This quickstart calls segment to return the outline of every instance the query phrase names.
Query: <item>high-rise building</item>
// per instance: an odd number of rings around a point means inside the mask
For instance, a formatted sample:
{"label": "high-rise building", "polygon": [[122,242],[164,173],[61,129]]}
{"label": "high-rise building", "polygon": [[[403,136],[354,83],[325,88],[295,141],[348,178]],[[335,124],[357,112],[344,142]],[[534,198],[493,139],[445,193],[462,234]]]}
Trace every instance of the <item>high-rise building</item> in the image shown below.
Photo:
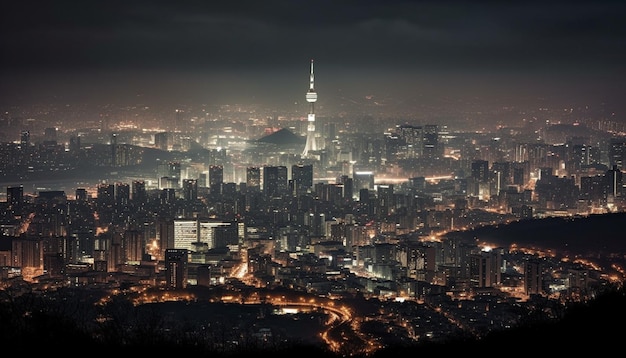
{"label": "high-rise building", "polygon": [[132,262],[137,264],[142,260],[145,250],[145,246],[144,237],[142,232],[138,230],[126,230],[123,234],[123,241],[124,259],[126,263]]}
{"label": "high-rise building", "polygon": [[375,174],[373,171],[363,170],[354,171],[353,176],[354,190],[358,192],[358,191],[362,189],[373,190],[375,182]]}
{"label": "high-rise building", "polygon": [[158,248],[157,253],[159,259],[163,259],[166,250],[175,248],[175,234],[174,223],[173,219],[160,218],[157,223],[157,244]]}
{"label": "high-rise building", "polygon": [[261,187],[261,172],[260,167],[248,167],[246,170],[246,190],[252,192],[256,192],[260,191]]}
{"label": "high-rise building", "polygon": [[594,154],[591,154],[595,151],[593,146],[583,144],[573,144],[571,147],[570,157],[568,163],[566,163],[566,167],[569,166],[568,169],[575,171],[575,170],[579,170],[583,167],[592,164],[594,161]]}
{"label": "high-rise building", "polygon": [[306,94],[306,99],[309,104],[310,102],[310,111],[308,115],[307,135],[305,147],[301,157],[308,157],[311,151],[316,151],[317,149],[316,141],[315,136],[315,107],[314,105],[317,100],[317,94],[314,88],[314,81],[313,60],[311,60],[310,75],[310,85],[309,89]]}
{"label": "high-rise building", "polygon": [[293,164],[292,167],[292,173],[291,173],[293,184],[294,194],[299,195],[303,194],[310,190],[313,186],[313,164]]}
{"label": "high-rise building", "polygon": [[116,133],[112,133],[111,136],[110,146],[111,150],[111,166],[114,167],[118,166],[118,159],[117,161],[118,152],[117,154],[118,148],[118,134]]}
{"label": "high-rise building", "polygon": [[184,200],[189,201],[195,201],[198,197],[198,183],[196,179],[184,179],[183,182],[183,196]]}
{"label": "high-rise building", "polygon": [[499,193],[500,191],[505,189],[508,185],[512,183],[511,166],[511,162],[493,162],[491,168],[492,178],[491,178],[495,191],[495,193]]}
{"label": "high-rise building", "polygon": [[113,219],[113,214],[115,206],[116,201],[115,192],[115,185],[108,183],[100,183],[97,188],[97,194],[96,203],[98,211],[98,218],[101,223],[111,223]]}
{"label": "high-rise building", "polygon": [[176,189],[172,188],[163,188],[165,189],[161,189],[160,195],[160,199],[161,205],[169,204],[173,204],[176,200],[177,198],[176,193]]}
{"label": "high-rise building", "polygon": [[287,171],[287,167],[283,166],[264,166],[262,174],[262,186],[264,194],[268,197],[279,196],[284,194],[287,190],[288,184]]}
{"label": "high-rise building", "polygon": [[206,172],[204,172],[198,174],[197,183],[199,187],[203,188],[207,188],[208,184],[208,179],[207,181],[208,176]]}
{"label": "high-rise building", "polygon": [[84,188],[77,188],[75,192],[75,200],[81,202],[87,202],[89,198],[89,195],[86,189]]}
{"label": "high-rise building", "polygon": [[115,199],[116,205],[121,206],[129,205],[128,204],[130,200],[130,188],[129,184],[125,183],[116,183],[115,186]]}
{"label": "high-rise building", "polygon": [[10,213],[14,216],[21,216],[24,202],[23,190],[23,186],[15,186],[7,187],[7,203],[8,207],[7,208]]}
{"label": "high-rise building", "polygon": [[104,207],[112,208],[115,202],[115,185],[107,183],[102,183],[97,186],[97,203],[100,208],[106,208]]}
{"label": "high-rise building", "polygon": [[170,142],[169,137],[170,139],[170,133],[168,132],[159,132],[161,133],[157,133],[154,135],[154,139],[155,147],[161,150],[166,151],[168,150]]}
{"label": "high-rise building", "polygon": [[159,181],[159,188],[164,189],[171,188],[178,189],[180,185],[181,171],[181,166],[180,162],[172,161],[174,162],[162,162],[158,164],[157,173]]}
{"label": "high-rise building", "polygon": [[542,276],[542,266],[539,260],[534,259],[525,262],[524,269],[524,290],[527,295],[534,294],[539,294],[543,292],[542,285],[543,287]]}
{"label": "high-rise building", "polygon": [[165,252],[165,258],[166,280],[167,286],[171,288],[181,289],[187,287],[188,269],[188,249],[167,249]]}
{"label": "high-rise building", "polygon": [[381,216],[387,216],[393,214],[395,210],[394,184],[381,184],[377,186],[378,209]]}
{"label": "high-rise building", "polygon": [[471,164],[471,174],[470,178],[471,183],[470,188],[470,195],[478,196],[483,197],[488,197],[490,193],[489,180],[490,176],[489,167],[489,162],[485,160],[474,160]]}
{"label": "high-rise building", "polygon": [[22,238],[15,238],[11,240],[12,265],[17,267],[28,268],[32,271],[41,274],[43,270],[44,247],[42,238],[36,238],[24,237]]}
{"label": "high-rise building", "polygon": [[147,200],[147,196],[145,184],[145,181],[141,180],[135,180],[132,184],[132,198],[134,202],[144,202]]}
{"label": "high-rise building", "polygon": [[503,261],[501,253],[499,250],[494,250],[490,251],[483,251],[477,254],[470,255],[470,271],[472,276],[471,278],[476,286],[481,288],[488,287],[492,287],[501,283],[501,272]]}
{"label": "high-rise building", "polygon": [[343,175],[339,177],[337,181],[343,186],[343,190],[342,194],[343,198],[347,200],[352,200],[353,198],[354,192],[354,183],[353,178],[351,178],[347,175]]}
{"label": "high-rise building", "polygon": [[209,165],[208,175],[210,192],[213,194],[221,194],[221,187],[223,183],[224,174],[223,173],[223,165]]}
{"label": "high-rise building", "polygon": [[626,160],[626,139],[621,139],[615,138],[610,141],[608,149],[609,163],[610,167],[617,166],[617,169],[625,169],[624,164]]}
{"label": "high-rise building", "polygon": [[193,243],[198,242],[199,232],[199,227],[198,220],[192,219],[184,219],[178,220],[174,220],[174,247],[178,249],[182,249],[193,250]]}
{"label": "high-rise building", "polygon": [[30,132],[27,130],[21,132],[20,145],[20,146],[23,151],[27,151],[29,149],[30,145]]}
{"label": "high-rise building", "polygon": [[398,134],[401,140],[404,150],[403,156],[406,158],[421,158],[423,153],[424,139],[424,130],[421,126],[403,125],[398,126]]}
{"label": "high-rise building", "polygon": [[606,171],[605,176],[605,184],[606,182],[605,188],[607,197],[613,197],[613,198],[622,196],[623,186],[623,176],[622,172],[617,165],[613,165],[612,169]]}
{"label": "high-rise building", "polygon": [[440,158],[443,153],[442,153],[439,141],[439,129],[438,125],[425,125],[423,129],[423,156],[428,159],[435,160]]}

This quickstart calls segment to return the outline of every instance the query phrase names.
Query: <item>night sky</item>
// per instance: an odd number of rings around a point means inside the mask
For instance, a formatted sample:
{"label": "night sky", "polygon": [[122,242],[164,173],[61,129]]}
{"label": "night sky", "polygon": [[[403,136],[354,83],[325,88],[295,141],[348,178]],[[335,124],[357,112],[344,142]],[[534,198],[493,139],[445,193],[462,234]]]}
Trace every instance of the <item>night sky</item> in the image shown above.
{"label": "night sky", "polygon": [[195,103],[256,101],[278,106],[303,101],[308,84],[309,60],[315,59],[316,85],[320,102],[342,94],[348,96],[389,96],[407,101],[445,96],[488,98],[499,96],[510,100],[532,97],[554,99],[554,103],[601,104],[611,107],[625,118],[626,38],[626,2],[602,0],[598,1],[330,1],[146,1],[41,1],[22,0],[3,3],[0,18],[0,76],[0,106],[27,105],[42,101],[132,101],[139,95],[145,100]]}

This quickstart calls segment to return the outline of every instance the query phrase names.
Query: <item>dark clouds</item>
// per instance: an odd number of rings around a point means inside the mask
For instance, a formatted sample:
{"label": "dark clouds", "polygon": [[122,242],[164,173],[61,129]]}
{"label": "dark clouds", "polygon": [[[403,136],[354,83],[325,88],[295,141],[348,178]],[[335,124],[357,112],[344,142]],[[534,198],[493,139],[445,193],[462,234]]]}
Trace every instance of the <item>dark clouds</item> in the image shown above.
{"label": "dark clouds", "polygon": [[3,68],[69,68],[152,67],[160,68],[267,65],[284,66],[311,56],[341,65],[453,66],[519,68],[542,66],[623,66],[626,49],[626,6],[617,1],[555,2],[347,1],[36,1],[22,0],[3,5],[1,47],[3,52],[2,63]]}
{"label": "dark clouds", "polygon": [[505,74],[530,75],[547,82],[556,73],[603,81],[608,78],[618,85],[623,78],[626,61],[626,7],[621,1],[413,1],[390,0],[308,1],[291,0],[269,1],[149,1],[145,0],[131,1],[43,1],[21,0],[1,5],[0,69],[6,80],[50,73],[98,73],[138,71],[154,76],[174,76],[178,73],[220,73],[236,83],[235,76],[260,71],[270,74],[291,69],[306,70],[306,62],[313,57],[320,65],[320,73],[353,73],[355,82],[396,74],[392,79],[407,77],[409,73],[490,76]]}

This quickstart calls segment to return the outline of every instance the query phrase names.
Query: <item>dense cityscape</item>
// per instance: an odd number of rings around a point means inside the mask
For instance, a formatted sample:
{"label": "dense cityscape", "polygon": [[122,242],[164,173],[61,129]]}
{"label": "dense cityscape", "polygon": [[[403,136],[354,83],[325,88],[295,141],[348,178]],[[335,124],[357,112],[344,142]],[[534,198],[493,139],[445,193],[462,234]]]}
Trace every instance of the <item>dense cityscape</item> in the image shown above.
{"label": "dense cityscape", "polygon": [[[319,105],[311,60],[306,105],[282,112],[243,105],[203,106],[199,108],[172,108],[161,114],[142,104],[125,108],[101,107],[97,115],[66,110],[61,123],[58,108],[31,109],[27,117],[6,110],[1,119],[0,174],[7,192],[1,203],[0,273],[4,301],[32,291],[53,301],[77,296],[75,289],[90,297],[89,313],[79,312],[87,331],[102,336],[108,324],[135,326],[150,318],[114,313],[122,300],[136,307],[159,307],[159,324],[147,327],[152,334],[175,336],[181,331],[216,349],[225,350],[246,344],[304,342],[348,354],[369,354],[388,346],[469,336],[479,338],[493,331],[510,329],[530,318],[557,319],[568,303],[589,301],[608,288],[621,287],[624,279],[624,247],[606,245],[600,249],[600,237],[587,237],[587,253],[551,246],[554,232],[546,231],[531,245],[502,238],[498,242],[473,233],[475,229],[554,218],[571,221],[593,216],[618,215],[626,208],[622,175],[626,153],[625,127],[608,115],[581,108],[534,108],[516,111],[503,105],[495,116],[517,116],[517,125],[467,123],[466,117],[443,122],[418,121],[405,114],[378,115],[388,99],[365,97],[335,113]],[[77,117],[73,126],[68,126],[68,112]]]}

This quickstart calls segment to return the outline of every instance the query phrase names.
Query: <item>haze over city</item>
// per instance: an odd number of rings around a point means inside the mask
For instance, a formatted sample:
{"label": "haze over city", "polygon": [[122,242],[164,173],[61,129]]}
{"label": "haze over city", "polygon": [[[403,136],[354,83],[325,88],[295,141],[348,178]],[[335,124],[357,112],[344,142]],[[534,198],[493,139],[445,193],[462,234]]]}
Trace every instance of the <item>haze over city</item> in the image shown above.
{"label": "haze over city", "polygon": [[568,108],[590,106],[609,115],[622,113],[626,56],[625,5],[618,1],[517,1],[502,3],[487,1],[322,1],[310,2],[276,1],[264,2],[138,1],[52,2],[28,0],[7,4],[2,16],[1,103],[8,109],[42,103],[132,105],[169,106],[234,103],[263,105],[281,111],[302,102],[303,64],[314,58],[318,64],[319,113],[338,111],[346,101],[362,100],[366,96],[379,100],[408,117],[420,115],[405,110],[446,107],[460,115],[469,104],[487,111],[505,106],[550,106]]}

